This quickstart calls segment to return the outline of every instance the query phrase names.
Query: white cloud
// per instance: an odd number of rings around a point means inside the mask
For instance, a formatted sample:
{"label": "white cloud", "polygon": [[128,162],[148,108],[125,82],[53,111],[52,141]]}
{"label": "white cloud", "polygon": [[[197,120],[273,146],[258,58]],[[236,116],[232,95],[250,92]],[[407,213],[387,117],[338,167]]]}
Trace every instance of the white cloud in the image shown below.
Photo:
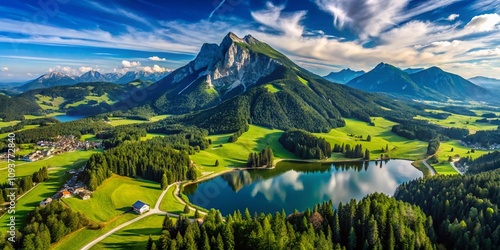
{"label": "white cloud", "polygon": [[154,65],[153,67],[149,66],[143,67],[142,70],[150,73],[156,73],[165,72],[169,72],[172,70],[163,67],[157,66],[159,65]]}
{"label": "white cloud", "polygon": [[48,71],[49,72],[59,72],[72,76],[76,76],[80,75],[80,72],[76,69],[73,68],[69,66],[63,66],[57,65],[57,66],[49,68]]}
{"label": "white cloud", "polygon": [[352,0],[348,1],[342,0],[315,0],[315,2],[322,10],[331,14],[334,19],[334,25],[341,29],[348,24],[357,33],[363,41],[369,37],[376,37],[382,32],[390,28],[395,26],[399,23],[409,20],[413,17],[451,4],[461,0],[452,0],[428,1],[411,8],[406,8],[410,1],[408,0],[373,0],[369,1],[363,0]]}
{"label": "white cloud", "polygon": [[446,19],[449,21],[453,21],[457,19],[460,15],[458,14],[450,14]]}
{"label": "white cloud", "polygon": [[500,47],[496,47],[498,48],[491,49],[487,49],[477,50],[467,53],[468,55],[478,57],[483,57],[496,56],[500,56]]}
{"label": "white cloud", "polygon": [[284,33],[286,35],[294,37],[299,37],[303,34],[304,30],[303,26],[299,24],[300,22],[305,16],[307,12],[305,11],[301,11],[295,12],[291,14],[285,15],[282,12],[285,6],[276,6],[269,2],[267,4],[267,8],[259,11],[251,12],[251,14],[255,21],[263,25]]}
{"label": "white cloud", "polygon": [[151,56],[153,57],[149,57],[148,60],[155,61],[166,61],[166,58],[161,58],[157,56]]}
{"label": "white cloud", "polygon": [[3,66],[2,71],[9,71],[9,68],[8,67],[4,67]]}
{"label": "white cloud", "polygon": [[89,67],[85,66],[81,66],[80,68],[79,66],[79,70],[81,73],[85,73],[89,71],[93,70],[93,67],[87,66]]}
{"label": "white cloud", "polygon": [[141,63],[136,61],[131,61],[133,62],[126,60],[124,60],[121,62],[123,67],[129,68],[133,67],[137,67],[141,65]]}
{"label": "white cloud", "polygon": [[496,13],[492,14],[485,14],[473,17],[471,21],[463,28],[472,32],[480,32],[491,31],[500,29],[500,15]]}

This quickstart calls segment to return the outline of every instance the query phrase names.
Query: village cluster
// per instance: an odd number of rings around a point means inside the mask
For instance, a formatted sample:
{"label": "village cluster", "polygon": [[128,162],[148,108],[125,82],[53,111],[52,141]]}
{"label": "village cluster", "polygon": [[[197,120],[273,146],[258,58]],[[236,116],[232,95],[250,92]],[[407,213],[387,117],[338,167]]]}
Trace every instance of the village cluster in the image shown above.
{"label": "village cluster", "polygon": [[45,157],[48,157],[52,155],[55,155],[66,152],[71,152],[77,150],[85,150],[98,148],[102,147],[102,141],[81,141],[72,135],[68,136],[58,136],[56,141],[40,141],[36,143],[37,147],[43,149],[32,152],[24,156],[22,160],[31,162],[39,160]]}

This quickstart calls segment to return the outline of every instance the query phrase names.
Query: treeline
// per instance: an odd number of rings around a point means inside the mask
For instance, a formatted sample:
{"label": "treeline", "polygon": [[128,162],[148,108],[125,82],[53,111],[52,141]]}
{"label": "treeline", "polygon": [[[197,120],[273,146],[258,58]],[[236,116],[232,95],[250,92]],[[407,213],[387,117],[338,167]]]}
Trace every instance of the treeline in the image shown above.
{"label": "treeline", "polygon": [[61,202],[56,200],[44,207],[38,207],[26,217],[27,225],[22,229],[22,233],[16,230],[15,243],[13,243],[7,240],[0,242],[0,248],[5,249],[43,250],[51,249],[51,243],[57,242],[67,235],[85,226],[89,225],[89,221],[84,214],[75,212]]}
{"label": "treeline", "polygon": [[107,150],[103,153],[93,154],[86,164],[85,170],[79,177],[91,190],[95,190],[100,184],[114,173],[119,175],[131,177],[139,177],[153,181],[160,182],[164,173],[170,183],[188,179],[193,180],[197,178],[197,174],[189,159],[188,152],[171,148],[168,139],[160,138],[154,138],[145,142],[136,142],[121,144],[120,146]]}
{"label": "treeline", "polygon": [[[14,187],[10,183],[6,183],[0,184],[0,204],[3,204],[3,202],[9,202],[11,198],[7,196],[12,192],[15,192],[17,198],[18,197],[26,192],[31,189],[34,185],[34,183],[39,183],[45,181],[49,178],[48,173],[48,168],[44,166],[37,171],[33,173],[31,177],[27,176],[13,179]],[[9,188],[15,188],[14,190]]]}
{"label": "treeline", "polygon": [[434,228],[437,233],[439,243],[443,244],[446,249],[481,249],[486,250],[497,249],[500,244],[500,215],[499,211],[500,197],[500,170],[495,170],[473,175],[466,175],[444,176],[440,175],[411,181],[400,186],[393,197],[397,199],[420,206],[426,214],[432,216]]}
{"label": "treeline", "polygon": [[47,126],[47,125],[56,123],[60,123],[58,120],[52,117],[43,117],[45,118],[30,119],[26,119],[12,126],[9,126],[0,128],[0,134],[5,133],[7,133],[20,130],[24,128],[24,126],[33,125]]}
{"label": "treeline", "polygon": [[391,131],[396,134],[400,136],[404,137],[410,140],[416,139],[424,141],[428,141],[435,138],[439,138],[441,141],[445,141],[450,138],[459,140],[463,138],[469,134],[469,131],[467,129],[453,128],[449,128],[438,126],[439,125],[430,124],[426,121],[422,121],[413,119],[411,122],[406,121],[406,122],[393,126]]}
{"label": "treeline", "polygon": [[250,153],[247,162],[246,166],[249,167],[261,167],[265,166],[268,167],[272,167],[273,165],[274,158],[274,154],[271,148],[267,147],[266,147],[259,153]]}
{"label": "treeline", "polygon": [[361,144],[358,144],[353,147],[349,144],[345,145],[346,144],[338,145],[340,144],[335,144],[333,148],[332,152],[337,153],[343,153],[346,158],[362,158],[366,160],[370,160],[370,151],[366,148],[364,152]]}
{"label": "treeline", "polygon": [[429,141],[427,149],[427,155],[434,155],[438,150],[440,146],[440,142],[438,138],[434,138]]}
{"label": "treeline", "polygon": [[500,168],[500,152],[498,151],[494,151],[494,152],[486,154],[483,155],[474,160],[469,156],[470,157],[464,157],[459,160],[456,164],[457,165],[462,166],[466,165],[467,173],[470,174],[479,173],[487,171],[494,170]]}
{"label": "treeline", "polygon": [[468,116],[477,116],[477,114],[469,109],[465,107],[459,106],[447,106],[440,108],[441,110],[461,115]]}
{"label": "treeline", "polygon": [[243,133],[248,131],[249,129],[249,125],[247,124],[246,123],[244,127],[240,129],[229,137],[228,142],[236,142],[238,139]]}
{"label": "treeline", "polygon": [[41,115],[42,110],[38,104],[34,101],[30,100],[26,98],[16,96],[12,97],[2,94],[0,94],[0,119],[5,122],[17,120],[24,120],[24,115],[27,114],[33,114],[33,115],[37,114]]}
{"label": "treeline", "polygon": [[303,212],[295,212],[288,216],[284,213],[252,215],[247,209],[243,214],[236,210],[232,215],[227,215],[225,222],[218,211],[211,210],[204,219],[201,225],[196,222],[192,223],[185,217],[181,216],[175,224],[167,215],[163,223],[161,236],[158,241],[149,240],[145,249],[225,249],[229,250],[240,249],[433,249],[435,246],[433,242],[435,233],[432,227],[432,220],[426,217],[418,207],[407,204],[381,194],[373,194],[358,202],[354,201],[339,205],[338,209],[334,210],[331,203],[323,203]]}
{"label": "treeline", "polygon": [[147,131],[144,129],[128,126],[119,126],[111,130],[99,133],[95,137],[103,140],[103,146],[107,149],[115,147],[121,144],[125,141],[139,141],[143,137],[147,136]]}
{"label": "treeline", "polygon": [[75,121],[62,123],[58,123],[53,125],[46,126],[33,129],[16,132],[16,143],[20,144],[29,143],[35,143],[41,140],[52,140],[59,135],[64,136],[69,135],[73,135],[78,138],[85,134],[96,134],[104,130],[108,130],[112,128],[111,125],[107,124],[102,121],[97,121],[90,118],[86,118]]}
{"label": "treeline", "polygon": [[462,139],[462,141],[470,145],[479,144],[479,146],[488,148],[489,147],[494,144],[500,144],[500,127],[495,130],[482,131],[478,131],[474,134],[469,135]]}
{"label": "treeline", "polygon": [[286,131],[280,136],[279,141],[283,146],[286,149],[303,159],[322,159],[330,157],[332,151],[330,143],[323,138],[319,138],[308,132],[303,130],[292,129],[287,131]]}

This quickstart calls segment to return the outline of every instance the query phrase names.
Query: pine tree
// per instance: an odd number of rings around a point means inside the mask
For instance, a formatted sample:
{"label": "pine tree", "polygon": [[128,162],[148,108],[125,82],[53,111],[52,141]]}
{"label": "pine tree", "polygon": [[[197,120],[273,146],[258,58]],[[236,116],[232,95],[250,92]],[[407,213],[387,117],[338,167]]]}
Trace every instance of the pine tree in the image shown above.
{"label": "pine tree", "polygon": [[161,189],[164,190],[168,187],[168,180],[166,175],[165,172],[162,176],[161,183],[160,182],[161,186]]}
{"label": "pine tree", "polygon": [[368,135],[366,139],[366,141],[371,142],[372,138],[371,139],[371,135]]}
{"label": "pine tree", "polygon": [[183,210],[184,213],[187,214],[191,211],[190,210],[187,204],[186,204]]}
{"label": "pine tree", "polygon": [[219,162],[217,158],[215,161],[214,167],[215,165],[216,167],[219,166]]}
{"label": "pine tree", "polygon": [[194,217],[197,218],[201,218],[201,216],[197,208],[195,211]]}

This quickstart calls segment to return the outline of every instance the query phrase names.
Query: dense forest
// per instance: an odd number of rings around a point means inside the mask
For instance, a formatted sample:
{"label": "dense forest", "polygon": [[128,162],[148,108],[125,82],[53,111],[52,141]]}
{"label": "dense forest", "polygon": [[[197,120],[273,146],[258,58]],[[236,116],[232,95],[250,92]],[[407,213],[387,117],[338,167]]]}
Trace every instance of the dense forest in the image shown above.
{"label": "dense forest", "polygon": [[16,143],[20,144],[29,143],[35,143],[41,140],[52,140],[58,136],[73,135],[77,138],[80,138],[81,135],[88,134],[96,134],[104,130],[108,130],[113,127],[103,121],[97,121],[90,118],[86,118],[75,121],[55,124],[41,127],[33,129],[16,132]]}
{"label": "dense forest", "polygon": [[24,120],[24,115],[29,114],[41,114],[41,109],[39,105],[35,102],[26,98],[20,97],[11,97],[6,95],[0,94],[0,119],[5,122],[9,121],[18,120]]}
{"label": "dense forest", "polygon": [[455,139],[459,140],[463,138],[469,134],[469,130],[465,129],[455,128],[449,128],[443,127],[433,124],[431,124],[426,121],[412,119],[411,121],[404,121],[400,124],[392,126],[392,132],[398,135],[406,138],[410,140],[419,139],[417,140],[428,141],[435,138],[439,138],[441,141],[445,141],[449,139]]}
{"label": "dense forest", "polygon": [[183,216],[175,223],[167,215],[163,223],[162,234],[158,241],[150,240],[145,249],[187,249],[191,250],[200,249],[356,249],[434,249],[435,232],[432,227],[432,220],[423,213],[418,207],[410,205],[381,194],[372,194],[358,202],[354,201],[341,205],[334,211],[331,203],[324,203],[317,205],[312,209],[301,212],[297,211],[288,216],[284,213],[251,215],[247,209],[242,215],[238,210],[226,217],[225,222],[218,211],[211,210],[200,226],[197,222],[192,223]]}
{"label": "dense forest", "polygon": [[426,214],[432,216],[433,224],[438,237],[438,242],[442,244],[448,249],[481,249],[485,250],[496,249],[500,244],[500,215],[499,211],[500,197],[500,170],[496,170],[473,175],[435,176],[411,181],[400,186],[395,193],[395,198],[421,207]]}
{"label": "dense forest", "polygon": [[63,238],[64,236],[85,226],[89,225],[89,221],[83,214],[74,212],[60,201],[54,201],[44,207],[38,207],[26,217],[27,224],[22,230],[22,232],[16,231],[16,235],[15,244],[5,239],[0,239],[0,248],[5,249],[41,250],[45,250],[50,248],[52,243],[56,242]]}
{"label": "dense forest", "polygon": [[[370,151],[366,148],[364,152],[361,144],[358,144],[353,147],[352,146],[348,144],[344,144],[340,145],[339,144],[335,144],[333,148],[332,152],[337,153],[343,153],[346,158],[362,158],[366,160],[370,160]],[[371,135],[367,137],[371,138]]]}
{"label": "dense forest", "polygon": [[500,145],[500,125],[496,130],[480,131],[478,131],[474,134],[469,135],[465,137],[462,141],[470,145],[474,145],[477,144],[481,147],[489,148],[491,146],[495,144]]}
{"label": "dense forest", "polygon": [[331,157],[332,149],[330,143],[323,138],[319,138],[308,132],[303,130],[292,129],[284,132],[279,139],[279,141],[283,146],[283,147],[296,155],[301,158],[306,159],[322,159]]}
{"label": "dense forest", "polygon": [[157,137],[145,142],[139,142],[125,143],[101,153],[97,153],[92,155],[86,165],[85,171],[79,177],[91,190],[95,190],[100,184],[114,173],[119,175],[131,177],[140,177],[158,182],[162,181],[161,180],[164,173],[170,183],[187,179],[194,180],[197,176],[196,170],[192,166],[187,152],[183,150],[177,150],[170,147],[171,143],[168,138],[161,138]]}
{"label": "dense forest", "polygon": [[247,162],[246,166],[249,167],[261,167],[265,166],[271,168],[269,167],[273,167],[274,155],[274,154],[271,148],[267,147],[266,147],[259,153],[250,153]]}

